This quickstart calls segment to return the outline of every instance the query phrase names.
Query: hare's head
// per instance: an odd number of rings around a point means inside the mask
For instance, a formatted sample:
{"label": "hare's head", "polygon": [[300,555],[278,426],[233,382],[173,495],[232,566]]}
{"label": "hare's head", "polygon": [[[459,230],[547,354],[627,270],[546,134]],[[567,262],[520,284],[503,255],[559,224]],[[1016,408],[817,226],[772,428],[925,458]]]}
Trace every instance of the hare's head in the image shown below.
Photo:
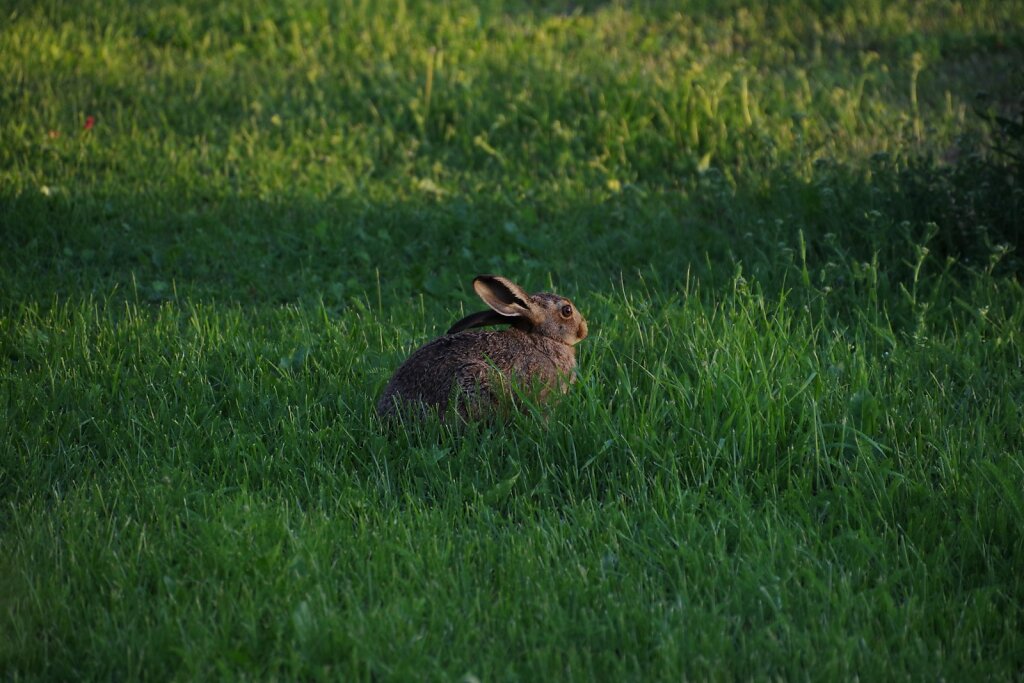
{"label": "hare's head", "polygon": [[570,299],[546,292],[529,295],[520,287],[504,277],[492,275],[479,275],[473,281],[474,289],[491,310],[472,314],[456,323],[447,333],[452,334],[474,327],[501,324],[509,324],[525,332],[541,335],[571,346],[586,338],[588,331],[587,323]]}

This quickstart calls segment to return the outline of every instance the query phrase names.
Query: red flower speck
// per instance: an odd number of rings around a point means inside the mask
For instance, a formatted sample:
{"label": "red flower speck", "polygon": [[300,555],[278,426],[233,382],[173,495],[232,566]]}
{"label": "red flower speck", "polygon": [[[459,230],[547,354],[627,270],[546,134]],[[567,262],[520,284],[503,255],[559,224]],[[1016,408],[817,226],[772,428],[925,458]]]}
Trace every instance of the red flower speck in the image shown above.
{"label": "red flower speck", "polygon": [[89,131],[94,127],[95,121],[95,117],[91,115],[86,117],[85,122],[83,128],[84,131]]}

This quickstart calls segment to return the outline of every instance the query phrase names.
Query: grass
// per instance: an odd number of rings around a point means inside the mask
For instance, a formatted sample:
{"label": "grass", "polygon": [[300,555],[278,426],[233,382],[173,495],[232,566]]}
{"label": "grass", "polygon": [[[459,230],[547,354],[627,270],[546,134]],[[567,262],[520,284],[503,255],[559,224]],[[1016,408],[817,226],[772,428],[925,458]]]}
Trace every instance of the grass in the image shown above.
{"label": "grass", "polygon": [[[1024,89],[1024,6],[1015,2],[704,3],[330,2],[136,3],[8,2],[0,32],[0,401],[0,670],[9,680],[88,678],[645,679],[1010,679],[1024,671],[1024,403],[1020,96]],[[555,288],[573,298],[590,321],[591,337],[580,345],[581,383],[545,416],[526,412],[502,427],[382,429],[371,409],[390,372],[413,349],[477,306],[468,283],[479,272],[501,272],[533,290]]]}

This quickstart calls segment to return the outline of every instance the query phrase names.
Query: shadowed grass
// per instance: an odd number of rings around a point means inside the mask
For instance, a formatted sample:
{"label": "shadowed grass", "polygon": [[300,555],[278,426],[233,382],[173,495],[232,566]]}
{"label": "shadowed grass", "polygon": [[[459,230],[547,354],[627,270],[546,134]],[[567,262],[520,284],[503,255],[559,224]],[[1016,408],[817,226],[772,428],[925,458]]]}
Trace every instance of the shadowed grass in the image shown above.
{"label": "shadowed grass", "polygon": [[[0,104],[0,624],[0,667],[10,678],[351,678],[427,679],[1015,678],[1024,665],[1024,511],[1021,232],[1020,111],[1023,12],[1017,3],[876,3],[465,3],[10,3],[0,35],[0,62],[9,76]],[[411,352],[478,304],[468,283],[477,272],[502,272],[533,290],[556,289],[574,298],[593,332],[579,347],[580,380],[562,402],[487,425],[384,428],[372,408],[391,371]]]}

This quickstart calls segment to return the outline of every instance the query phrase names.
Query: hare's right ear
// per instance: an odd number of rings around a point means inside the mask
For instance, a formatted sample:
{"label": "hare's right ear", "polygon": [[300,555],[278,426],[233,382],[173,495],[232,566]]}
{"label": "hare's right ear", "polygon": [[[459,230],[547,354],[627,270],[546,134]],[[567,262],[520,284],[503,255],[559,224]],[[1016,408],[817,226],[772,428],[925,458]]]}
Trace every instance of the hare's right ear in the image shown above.
{"label": "hare's right ear", "polygon": [[474,290],[492,310],[505,317],[517,317],[524,318],[532,323],[539,323],[542,314],[533,303],[529,295],[516,284],[505,278],[493,275],[478,275],[473,282]]}
{"label": "hare's right ear", "polygon": [[506,317],[492,310],[486,310],[471,314],[456,322],[446,333],[448,335],[454,334],[471,328],[494,325],[509,324],[511,321]]}

